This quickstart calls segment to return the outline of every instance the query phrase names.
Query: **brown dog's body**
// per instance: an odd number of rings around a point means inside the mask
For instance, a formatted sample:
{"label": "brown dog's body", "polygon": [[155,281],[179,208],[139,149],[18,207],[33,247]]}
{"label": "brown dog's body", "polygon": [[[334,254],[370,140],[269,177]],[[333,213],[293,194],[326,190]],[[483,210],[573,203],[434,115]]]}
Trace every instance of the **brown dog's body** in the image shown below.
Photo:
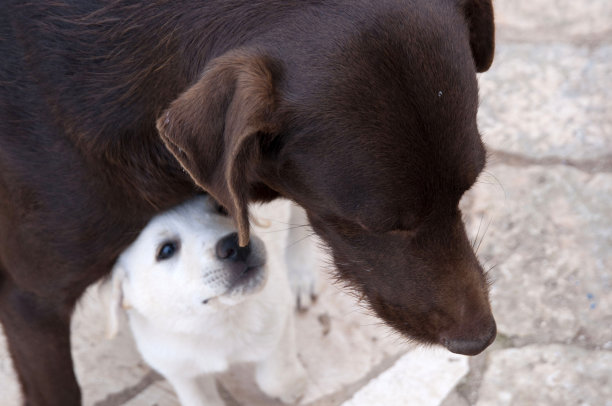
{"label": "brown dog's body", "polygon": [[375,311],[400,332],[424,342],[441,343],[453,351],[471,354],[483,350],[496,334],[490,310],[485,279],[465,234],[456,204],[484,167],[485,155],[476,127],[477,89],[475,72],[488,69],[493,56],[493,22],[490,0],[341,1],[268,1],[236,0],[148,2],[129,1],[105,2],[72,0],[65,3],[4,1],[0,26],[0,315],[28,405],[77,405],[81,399],[71,364],[69,337],[70,312],[85,288],[109,272],[115,259],[153,215],[198,193],[194,182],[214,195],[237,218],[243,244],[248,241],[247,202],[285,196],[304,206],[314,228],[329,245],[341,277],[364,294]]}

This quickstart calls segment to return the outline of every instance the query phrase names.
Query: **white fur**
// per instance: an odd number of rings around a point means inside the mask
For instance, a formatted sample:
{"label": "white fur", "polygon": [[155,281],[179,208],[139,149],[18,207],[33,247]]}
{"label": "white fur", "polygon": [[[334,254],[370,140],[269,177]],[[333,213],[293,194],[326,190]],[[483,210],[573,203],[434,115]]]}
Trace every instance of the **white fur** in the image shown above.
{"label": "white fur", "polygon": [[[106,284],[110,291],[108,329],[111,336],[117,332],[117,312],[121,306],[127,310],[129,322],[139,350],[145,360],[171,382],[183,406],[224,405],[216,389],[214,377],[205,375],[225,371],[233,363],[256,362],[256,382],[264,392],[285,402],[294,402],[302,395],[306,385],[306,374],[297,357],[295,339],[292,297],[285,271],[262,268],[258,287],[252,287],[246,292],[238,290],[228,291],[231,281],[223,261],[216,258],[215,246],[221,238],[236,231],[232,220],[217,213],[210,197],[199,197],[152,219],[139,236],[118,259],[111,278]],[[159,248],[165,241],[173,239],[179,241],[179,249],[173,257],[160,261],[156,259]],[[264,259],[265,253],[262,241],[251,235],[252,254]]]}
{"label": "white fur", "polygon": [[285,251],[285,263],[287,267],[290,286],[295,296],[297,310],[306,310],[312,305],[318,294],[317,285],[317,276],[316,272],[317,264],[314,254],[316,249],[313,237],[313,231],[309,224],[306,213],[303,208],[292,203],[290,207],[289,229],[287,237],[287,247]]}

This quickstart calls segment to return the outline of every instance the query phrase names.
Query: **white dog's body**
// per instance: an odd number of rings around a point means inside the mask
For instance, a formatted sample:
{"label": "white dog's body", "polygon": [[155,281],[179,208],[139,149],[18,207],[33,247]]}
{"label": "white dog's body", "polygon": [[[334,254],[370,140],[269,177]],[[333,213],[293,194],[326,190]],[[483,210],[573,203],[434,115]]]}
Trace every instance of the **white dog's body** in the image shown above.
{"label": "white dog's body", "polygon": [[297,358],[293,314],[293,300],[285,271],[266,268],[263,244],[257,237],[252,238],[248,253],[237,259],[223,258],[227,252],[237,256],[236,250],[222,245],[235,230],[232,220],[217,213],[213,201],[207,197],[200,197],[152,219],[136,240],[119,258],[113,271],[110,307],[109,332],[113,336],[117,329],[116,311],[121,305],[127,310],[129,322],[138,348],[145,360],[172,383],[183,406],[224,405],[216,389],[214,377],[205,375],[225,371],[233,363],[256,362],[256,380],[261,389],[271,397],[277,397],[286,402],[293,402],[302,395],[306,384],[306,374]]}

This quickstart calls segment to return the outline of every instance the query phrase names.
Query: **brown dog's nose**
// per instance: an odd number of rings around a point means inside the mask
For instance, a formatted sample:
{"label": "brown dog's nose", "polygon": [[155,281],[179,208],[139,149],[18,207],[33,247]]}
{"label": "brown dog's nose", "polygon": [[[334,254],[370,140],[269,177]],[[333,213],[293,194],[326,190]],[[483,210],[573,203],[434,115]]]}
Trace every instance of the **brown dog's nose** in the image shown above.
{"label": "brown dog's nose", "polygon": [[492,325],[482,337],[470,338],[466,339],[460,338],[441,337],[441,342],[448,350],[454,353],[465,355],[477,355],[485,349],[495,340],[496,334],[496,324],[494,320],[491,320]]}
{"label": "brown dog's nose", "polygon": [[216,255],[218,259],[231,261],[236,262],[246,262],[251,253],[251,248],[250,244],[244,247],[240,247],[238,241],[238,233],[231,233],[218,241],[216,245]]}

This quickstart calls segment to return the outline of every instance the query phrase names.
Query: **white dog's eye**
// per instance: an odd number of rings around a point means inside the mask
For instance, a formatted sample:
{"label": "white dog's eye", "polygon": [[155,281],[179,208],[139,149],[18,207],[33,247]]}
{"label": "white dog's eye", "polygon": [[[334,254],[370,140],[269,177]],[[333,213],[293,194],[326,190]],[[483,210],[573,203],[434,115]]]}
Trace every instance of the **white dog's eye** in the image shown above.
{"label": "white dog's eye", "polygon": [[159,248],[156,259],[159,261],[165,260],[171,258],[178,250],[178,243],[173,241],[170,241],[166,242]]}

